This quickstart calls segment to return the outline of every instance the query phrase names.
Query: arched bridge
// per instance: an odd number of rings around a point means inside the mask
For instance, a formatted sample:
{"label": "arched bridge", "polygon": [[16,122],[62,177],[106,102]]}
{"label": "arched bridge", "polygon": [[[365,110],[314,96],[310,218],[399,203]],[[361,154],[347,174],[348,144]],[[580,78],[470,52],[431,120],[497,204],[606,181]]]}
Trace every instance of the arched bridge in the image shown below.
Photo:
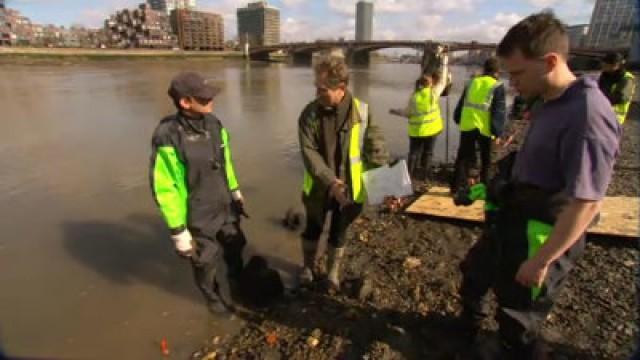
{"label": "arched bridge", "polygon": [[[253,60],[263,60],[268,61],[271,53],[282,51],[286,52],[292,59],[294,63],[310,65],[313,53],[338,49],[342,50],[349,63],[365,65],[369,63],[369,56],[370,52],[382,49],[397,48],[408,48],[423,51],[425,55],[432,49],[439,45],[447,46],[450,52],[474,50],[494,50],[497,44],[472,42],[444,42],[405,40],[382,41],[325,41],[320,40],[313,42],[306,42],[286,43],[250,48],[248,56]],[[593,57],[598,58],[610,51],[626,52],[626,49],[609,49],[605,50],[597,49],[575,48],[571,50],[573,56]]]}
{"label": "arched bridge", "polygon": [[315,42],[284,43],[276,45],[266,46],[251,48],[249,52],[249,57],[254,60],[268,60],[271,53],[279,51],[283,51],[289,54],[293,59],[294,63],[311,63],[312,53],[337,49],[342,50],[350,63],[361,64],[368,64],[369,60],[369,53],[377,50],[393,48],[405,48],[423,51],[428,48],[434,48],[438,45],[445,45],[449,47],[449,51],[495,49],[495,44],[483,44],[475,42],[466,43],[421,41],[407,40],[381,41],[325,41],[319,40]]}

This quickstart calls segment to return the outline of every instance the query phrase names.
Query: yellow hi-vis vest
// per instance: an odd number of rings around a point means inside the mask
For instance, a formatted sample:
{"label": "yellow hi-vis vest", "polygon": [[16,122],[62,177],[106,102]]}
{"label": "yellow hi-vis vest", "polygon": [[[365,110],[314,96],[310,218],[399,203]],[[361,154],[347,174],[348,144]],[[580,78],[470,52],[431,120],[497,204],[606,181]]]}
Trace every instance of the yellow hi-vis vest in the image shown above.
{"label": "yellow hi-vis vest", "polygon": [[[362,157],[365,135],[368,125],[368,104],[365,103],[354,97],[352,107],[352,116],[356,117],[349,134],[350,141],[349,150],[349,158],[352,196],[355,203],[362,204],[366,201],[366,193],[363,184],[363,180],[364,166]],[[306,168],[304,172],[303,188],[303,192],[306,197],[310,194],[314,184],[314,179]]]}
{"label": "yellow hi-vis vest", "polygon": [[[633,92],[629,101],[619,104],[612,105],[618,120],[620,124],[623,124],[625,120],[630,107],[633,96]],[[634,76],[629,72],[625,72],[624,77],[630,81],[634,81]],[[612,92],[616,90],[618,84],[614,84],[611,90]],[[635,90],[635,85],[634,88]]]}
{"label": "yellow hi-vis vest", "polygon": [[431,87],[426,87],[414,93],[412,99],[409,120],[408,132],[410,137],[426,137],[433,136],[441,132],[443,128],[443,121],[441,117],[439,102],[439,96],[435,96]]}
{"label": "yellow hi-vis vest", "polygon": [[483,75],[474,78],[467,88],[461,117],[460,126],[460,131],[470,131],[478,129],[483,136],[492,137],[490,120],[490,109],[495,89],[502,84],[491,76]]}

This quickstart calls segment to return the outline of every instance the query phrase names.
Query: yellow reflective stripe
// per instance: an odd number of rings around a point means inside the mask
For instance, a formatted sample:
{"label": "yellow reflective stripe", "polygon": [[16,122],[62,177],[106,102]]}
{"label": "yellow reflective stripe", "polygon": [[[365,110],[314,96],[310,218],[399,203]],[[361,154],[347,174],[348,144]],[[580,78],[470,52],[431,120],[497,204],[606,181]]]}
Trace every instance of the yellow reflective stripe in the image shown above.
{"label": "yellow reflective stripe", "polygon": [[465,107],[467,107],[475,109],[480,111],[489,112],[490,108],[490,104],[477,104],[471,103],[466,100],[465,99],[464,106]]}
{"label": "yellow reflective stripe", "polygon": [[364,203],[366,197],[363,185],[363,170],[362,152],[366,131],[368,124],[368,105],[354,98],[354,105],[361,121],[355,123],[351,130],[349,155],[350,159],[350,168],[352,191],[352,195],[354,202],[361,204]]}
{"label": "yellow reflective stripe", "polygon": [[[350,166],[351,184],[353,199],[356,203],[363,204],[366,198],[366,189],[364,189],[362,176],[363,176],[364,165],[362,157],[363,148],[365,140],[366,130],[368,126],[368,105],[355,98],[353,100],[353,107],[355,111],[354,115],[359,117],[350,130],[349,161]],[[314,179],[305,167],[303,182],[303,192],[306,197],[311,193],[314,183]]]}
{"label": "yellow reflective stripe", "polygon": [[[631,104],[631,100],[620,104],[612,105],[619,123],[623,124],[629,111]],[[635,78],[632,73],[626,72],[623,77],[627,79],[633,81]],[[616,91],[618,84],[613,84],[611,92]],[[633,99],[633,92],[631,97]],[[635,93],[635,86],[634,88],[633,87]]]}
{"label": "yellow reflective stripe", "polygon": [[[483,111],[489,111],[493,98],[495,90],[503,83],[496,81],[486,94],[483,103],[474,103],[470,98],[472,92],[468,91],[465,98],[464,106],[471,107]],[[486,90],[481,88],[477,91],[484,91]]]}
{"label": "yellow reflective stripe", "polygon": [[410,137],[423,137],[436,135],[438,133],[442,130],[443,126],[440,114],[440,110],[438,102],[438,97],[433,94],[433,89],[429,88],[424,88],[414,94],[412,101],[414,105],[413,114],[409,118],[408,125],[408,132]]}
{"label": "yellow reflective stripe", "polygon": [[303,187],[303,193],[308,196],[310,193],[313,186],[313,179],[307,170],[305,168],[304,172]]}
{"label": "yellow reflective stripe", "polygon": [[433,108],[426,112],[418,112],[412,115],[416,116],[427,116],[434,113],[438,111],[438,110]]}
{"label": "yellow reflective stripe", "polygon": [[419,125],[431,123],[438,120],[437,118],[432,118],[430,119],[422,119],[424,120],[415,119],[409,120],[409,124],[412,125]]}
{"label": "yellow reflective stripe", "polygon": [[496,90],[502,83],[487,75],[474,78],[467,87],[460,125],[460,131],[468,131],[478,129],[483,136],[491,137],[490,120],[490,107]]}

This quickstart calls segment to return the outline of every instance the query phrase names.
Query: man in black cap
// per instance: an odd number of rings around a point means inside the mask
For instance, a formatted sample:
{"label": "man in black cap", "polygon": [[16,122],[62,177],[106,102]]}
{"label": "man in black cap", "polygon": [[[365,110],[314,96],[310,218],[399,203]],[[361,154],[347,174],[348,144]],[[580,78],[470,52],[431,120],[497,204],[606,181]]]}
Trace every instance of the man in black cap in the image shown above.
{"label": "man in black cap", "polygon": [[634,77],[630,72],[626,71],[624,65],[625,61],[622,55],[618,53],[609,53],[603,58],[602,65],[602,72],[598,84],[600,89],[608,99],[612,105],[617,117],[619,123],[623,124],[625,120],[631,104],[635,87]]}
{"label": "man in black cap", "polygon": [[196,282],[208,303],[209,309],[214,313],[225,313],[232,308],[229,280],[237,279],[243,267],[242,251],[246,243],[245,237],[240,227],[240,215],[244,214],[243,200],[233,166],[228,133],[216,116],[212,114],[214,98],[221,89],[211,86],[201,75],[194,73],[181,73],[172,80],[168,93],[177,108],[177,113],[164,118],[157,127],[153,135],[150,174],[151,187],[155,200],[170,231],[177,253],[191,261]]}

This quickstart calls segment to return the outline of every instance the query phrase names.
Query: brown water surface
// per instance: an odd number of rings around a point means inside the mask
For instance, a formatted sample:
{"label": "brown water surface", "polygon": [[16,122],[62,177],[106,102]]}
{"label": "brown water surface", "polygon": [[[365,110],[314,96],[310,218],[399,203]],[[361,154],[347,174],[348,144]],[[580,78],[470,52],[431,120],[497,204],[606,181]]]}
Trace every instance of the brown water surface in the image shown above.
{"label": "brown water surface", "polygon": [[[302,171],[297,142],[297,121],[300,111],[313,96],[311,68],[274,64],[231,62],[127,62],[122,61],[61,66],[37,65],[0,65],[0,232],[0,347],[7,355],[19,357],[133,359],[159,358],[159,341],[166,337],[175,358],[185,358],[210,336],[231,332],[240,325],[238,321],[221,322],[210,319],[191,277],[190,266],[174,254],[170,240],[151,199],[147,173],[151,133],[161,117],[174,111],[165,91],[172,76],[182,70],[196,70],[216,79],[225,89],[216,101],[216,112],[231,133],[234,159],[251,218],[243,224],[250,243],[250,253],[264,253],[283,273],[287,282],[300,260],[297,234],[281,229],[278,222],[286,208],[298,204]],[[384,129],[392,154],[404,157],[407,150],[406,120],[388,115],[388,108],[405,106],[419,71],[417,65],[375,64],[367,69],[354,69],[351,85],[356,95],[371,104],[374,120]],[[465,69],[456,69],[456,87],[450,103],[451,113],[468,73]],[[437,144],[436,158],[443,161],[446,142],[444,132]],[[458,136],[453,126],[449,146],[453,150]]]}

